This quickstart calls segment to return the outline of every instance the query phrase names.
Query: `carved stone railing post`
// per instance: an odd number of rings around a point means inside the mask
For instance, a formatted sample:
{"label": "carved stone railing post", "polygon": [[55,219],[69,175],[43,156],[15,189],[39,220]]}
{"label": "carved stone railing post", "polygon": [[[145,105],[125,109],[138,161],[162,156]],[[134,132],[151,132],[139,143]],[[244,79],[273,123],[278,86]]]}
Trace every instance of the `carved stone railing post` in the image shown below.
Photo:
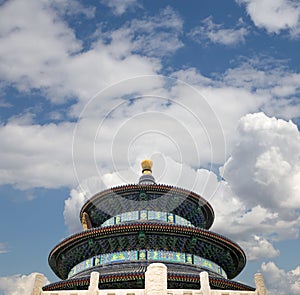
{"label": "carved stone railing post", "polygon": [[160,263],[153,263],[148,266],[145,275],[145,285],[146,295],[167,295],[167,268],[164,264]]}
{"label": "carved stone railing post", "polygon": [[31,295],[40,295],[42,290],[43,283],[45,278],[44,275],[40,274],[36,274],[34,284],[33,289],[31,293]]}
{"label": "carved stone railing post", "polygon": [[98,286],[99,282],[99,273],[97,272],[92,272],[90,276],[90,282],[88,290],[88,295],[97,295],[99,290]]}
{"label": "carved stone railing post", "polygon": [[203,295],[210,295],[211,293],[211,289],[210,289],[208,273],[206,272],[201,272],[200,275],[200,280],[201,286],[200,291],[201,291]]}
{"label": "carved stone railing post", "polygon": [[257,294],[260,295],[267,295],[267,290],[265,286],[263,275],[261,273],[257,273],[256,275],[255,273],[254,279],[256,287]]}

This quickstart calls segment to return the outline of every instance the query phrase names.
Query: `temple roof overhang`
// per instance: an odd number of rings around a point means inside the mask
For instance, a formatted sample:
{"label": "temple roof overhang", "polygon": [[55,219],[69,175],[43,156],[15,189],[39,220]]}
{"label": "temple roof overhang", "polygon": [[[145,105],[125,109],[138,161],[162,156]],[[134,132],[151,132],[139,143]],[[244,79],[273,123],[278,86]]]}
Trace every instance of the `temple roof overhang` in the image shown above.
{"label": "temple roof overhang", "polygon": [[128,250],[151,249],[175,251],[197,255],[210,260],[221,266],[225,271],[229,279],[233,278],[241,272],[245,265],[246,261],[245,254],[239,245],[219,234],[203,229],[192,227],[173,224],[153,222],[138,222],[95,228],[73,235],[64,240],[55,247],[51,252],[49,256],[49,263],[54,272],[62,279],[66,279],[71,269],[80,262],[99,254]]}
{"label": "temple roof overhang", "polygon": [[85,203],[80,212],[81,221],[85,212],[88,216],[91,223],[89,228],[101,226],[108,219],[121,213],[142,210],[149,210],[171,212],[191,222],[194,226],[209,229],[213,223],[214,219],[214,212],[212,206],[203,198],[199,195],[191,191],[181,188],[165,185],[158,184],[148,185],[133,184],[115,187],[103,191],[97,194]]}

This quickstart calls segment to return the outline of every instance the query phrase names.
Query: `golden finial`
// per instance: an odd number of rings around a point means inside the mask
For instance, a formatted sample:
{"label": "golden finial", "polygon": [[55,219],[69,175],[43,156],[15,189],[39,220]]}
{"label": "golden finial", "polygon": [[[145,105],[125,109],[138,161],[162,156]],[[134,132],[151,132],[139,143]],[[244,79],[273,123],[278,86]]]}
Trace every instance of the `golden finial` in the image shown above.
{"label": "golden finial", "polygon": [[89,216],[85,211],[82,216],[82,221],[81,219],[82,225],[84,230],[89,230],[87,229],[92,228],[91,222]]}
{"label": "golden finial", "polygon": [[142,161],[141,164],[142,170],[142,174],[151,174],[152,172],[152,168],[153,164],[152,160],[148,159],[146,159]]}

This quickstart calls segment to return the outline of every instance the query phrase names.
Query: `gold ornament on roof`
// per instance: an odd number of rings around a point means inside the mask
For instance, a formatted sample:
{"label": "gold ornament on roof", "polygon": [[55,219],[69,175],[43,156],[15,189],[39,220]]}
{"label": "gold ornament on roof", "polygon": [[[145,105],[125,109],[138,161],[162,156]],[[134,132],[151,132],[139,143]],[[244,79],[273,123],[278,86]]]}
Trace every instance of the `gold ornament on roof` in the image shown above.
{"label": "gold ornament on roof", "polygon": [[92,228],[91,222],[89,216],[85,211],[82,216],[82,218],[81,222],[84,230],[89,230],[87,229]]}
{"label": "gold ornament on roof", "polygon": [[141,164],[142,170],[142,174],[151,174],[152,172],[152,168],[153,164],[152,160],[148,159],[146,159],[142,161]]}

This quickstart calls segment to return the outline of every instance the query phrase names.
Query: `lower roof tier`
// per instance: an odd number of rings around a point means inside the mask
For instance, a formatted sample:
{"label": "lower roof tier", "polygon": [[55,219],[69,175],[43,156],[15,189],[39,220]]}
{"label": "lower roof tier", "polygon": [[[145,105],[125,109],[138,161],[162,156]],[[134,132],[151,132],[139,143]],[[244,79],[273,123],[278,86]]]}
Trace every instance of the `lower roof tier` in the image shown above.
{"label": "lower roof tier", "polygon": [[237,244],[226,238],[210,231],[198,228],[173,224],[153,222],[141,222],[129,223],[97,228],[89,230],[73,235],[59,243],[49,254],[49,265],[58,277],[65,280],[72,268],[81,262],[98,255],[102,254],[133,250],[158,250],[171,251],[196,255],[209,260],[220,266],[226,273],[229,279],[233,278],[241,272],[245,265],[246,259],[244,252]]}
{"label": "lower roof tier", "polygon": [[161,211],[173,213],[191,222],[194,226],[209,229],[213,223],[214,219],[214,211],[210,204],[203,198],[199,195],[191,191],[181,188],[165,185],[156,184],[150,185],[143,185],[134,184],[115,187],[103,191],[97,194],[85,203],[81,210],[80,216],[82,220],[88,218],[87,224],[89,228],[101,226],[107,220],[122,213],[135,211],[146,210]]}
{"label": "lower roof tier", "polygon": [[[73,278],[50,284],[43,287],[43,291],[72,290],[87,289],[89,284],[90,274],[92,271],[96,271],[100,273],[99,284],[99,289],[143,289],[145,286],[145,272],[149,263],[144,262],[140,263],[119,263],[103,266],[98,266],[83,272],[79,275]],[[165,263],[168,270],[167,280],[169,289],[199,289],[200,283],[199,272],[208,270],[199,267],[191,267],[184,264],[176,263]],[[208,272],[209,276],[210,286],[214,289],[249,291],[254,291],[254,288],[241,283],[229,280],[218,275],[212,272]]]}

